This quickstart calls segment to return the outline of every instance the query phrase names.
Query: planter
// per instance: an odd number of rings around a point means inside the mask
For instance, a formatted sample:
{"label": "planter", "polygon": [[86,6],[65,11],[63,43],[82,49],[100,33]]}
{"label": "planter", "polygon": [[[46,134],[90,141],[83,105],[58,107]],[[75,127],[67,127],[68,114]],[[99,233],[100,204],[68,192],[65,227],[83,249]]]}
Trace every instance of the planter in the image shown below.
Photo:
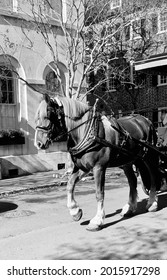
{"label": "planter", "polygon": [[0,145],[18,145],[25,144],[25,137],[21,137],[22,136],[18,137],[9,137],[11,138],[4,137],[0,137]]}
{"label": "planter", "polygon": [[25,137],[23,132],[19,130],[14,129],[11,129],[7,130],[1,130],[0,133],[0,145],[20,145],[25,144]]}

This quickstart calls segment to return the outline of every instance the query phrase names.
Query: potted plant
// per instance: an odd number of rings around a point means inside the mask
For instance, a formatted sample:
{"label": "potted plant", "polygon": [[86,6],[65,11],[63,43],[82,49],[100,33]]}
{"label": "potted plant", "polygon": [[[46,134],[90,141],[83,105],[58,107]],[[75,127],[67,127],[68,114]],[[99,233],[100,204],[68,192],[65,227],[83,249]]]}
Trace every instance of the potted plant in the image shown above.
{"label": "potted plant", "polygon": [[13,129],[9,129],[11,130],[1,130],[0,133],[0,145],[10,145],[21,144],[25,144],[25,140],[24,133],[22,131]]}

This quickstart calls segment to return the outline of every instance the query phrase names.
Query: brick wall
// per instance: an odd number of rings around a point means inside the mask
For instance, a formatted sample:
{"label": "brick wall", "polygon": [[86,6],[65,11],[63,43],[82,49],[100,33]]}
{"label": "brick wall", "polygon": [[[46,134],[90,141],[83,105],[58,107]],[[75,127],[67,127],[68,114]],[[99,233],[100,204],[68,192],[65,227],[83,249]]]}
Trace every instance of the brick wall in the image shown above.
{"label": "brick wall", "polygon": [[158,108],[167,106],[167,85],[161,86],[153,84],[156,78],[149,75],[146,77],[146,82],[144,86],[139,88],[134,88],[134,92],[130,91],[129,92],[124,88],[106,93],[100,89],[97,91],[88,95],[87,98],[91,106],[94,104],[97,97],[99,96],[98,106],[98,110],[102,112],[102,111],[106,111],[108,115],[112,109],[117,117],[119,109],[125,114],[127,114],[134,110],[143,114],[148,117],[153,121],[158,122]]}

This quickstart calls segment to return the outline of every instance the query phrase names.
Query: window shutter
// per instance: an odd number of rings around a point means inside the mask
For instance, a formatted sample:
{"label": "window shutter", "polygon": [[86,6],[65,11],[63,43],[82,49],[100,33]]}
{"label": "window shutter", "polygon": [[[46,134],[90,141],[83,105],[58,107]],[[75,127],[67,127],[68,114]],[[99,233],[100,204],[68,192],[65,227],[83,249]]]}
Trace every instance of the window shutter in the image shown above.
{"label": "window shutter", "polygon": [[156,75],[152,75],[152,86],[155,87],[158,85],[158,76]]}
{"label": "window shutter", "polygon": [[156,34],[158,31],[158,19],[157,14],[153,14],[152,17],[152,30],[153,34]]}
{"label": "window shutter", "polygon": [[145,19],[141,19],[141,36],[144,37],[145,37],[146,33],[146,20]]}
{"label": "window shutter", "polygon": [[95,86],[95,76],[93,71],[91,71],[88,76],[87,78],[87,82],[90,89],[91,88]]}
{"label": "window shutter", "polygon": [[120,23],[119,23],[117,24],[116,24],[115,28],[116,32],[114,38],[115,36],[116,41],[119,41],[120,39],[121,34],[119,29],[120,27]]}
{"label": "window shutter", "polygon": [[130,40],[130,25],[129,25],[125,27],[125,39],[126,41]]}

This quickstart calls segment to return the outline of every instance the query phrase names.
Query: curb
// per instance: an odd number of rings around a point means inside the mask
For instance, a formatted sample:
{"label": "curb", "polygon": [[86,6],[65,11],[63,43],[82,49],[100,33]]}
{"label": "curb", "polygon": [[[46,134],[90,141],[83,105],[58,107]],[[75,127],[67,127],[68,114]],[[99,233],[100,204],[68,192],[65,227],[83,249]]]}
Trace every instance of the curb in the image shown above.
{"label": "curb", "polygon": [[21,193],[20,194],[28,192],[40,190],[50,188],[58,187],[62,186],[66,186],[67,185],[67,181],[59,181],[61,182],[56,182],[45,185],[40,185],[33,187],[28,187],[17,190],[8,191],[2,192],[0,194],[0,198],[5,197],[6,197],[17,194]]}

